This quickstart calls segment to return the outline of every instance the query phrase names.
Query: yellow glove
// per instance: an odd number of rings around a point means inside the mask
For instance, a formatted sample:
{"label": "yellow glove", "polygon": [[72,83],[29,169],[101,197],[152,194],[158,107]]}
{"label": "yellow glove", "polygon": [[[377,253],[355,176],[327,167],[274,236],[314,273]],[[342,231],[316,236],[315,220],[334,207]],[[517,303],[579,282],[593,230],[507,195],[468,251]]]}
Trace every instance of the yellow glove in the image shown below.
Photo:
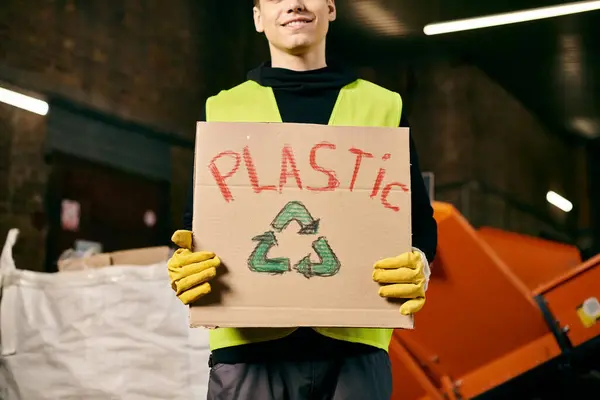
{"label": "yellow glove", "polygon": [[207,282],[216,276],[216,268],[220,266],[221,261],[214,253],[206,251],[192,252],[192,232],[187,230],[178,230],[173,235],[171,240],[179,247],[168,262],[168,269],[172,287],[179,299],[186,305],[192,303],[201,297],[211,292],[211,285]]}
{"label": "yellow glove", "polygon": [[404,315],[408,315],[416,313],[424,306],[425,300],[425,294],[430,273],[429,269],[429,265],[423,253],[417,250],[410,252],[404,253],[396,257],[388,258],[379,261],[374,264],[373,280],[384,285],[379,290],[379,295],[386,298],[407,299],[400,308],[400,313]]}

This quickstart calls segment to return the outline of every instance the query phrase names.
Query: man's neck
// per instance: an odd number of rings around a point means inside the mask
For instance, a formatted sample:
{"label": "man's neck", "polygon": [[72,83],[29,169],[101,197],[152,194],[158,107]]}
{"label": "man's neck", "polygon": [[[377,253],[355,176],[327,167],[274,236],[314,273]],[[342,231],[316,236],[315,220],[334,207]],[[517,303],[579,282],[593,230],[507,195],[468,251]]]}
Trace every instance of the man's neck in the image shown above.
{"label": "man's neck", "polygon": [[281,68],[296,71],[309,71],[324,68],[327,66],[325,54],[325,48],[324,44],[316,47],[306,52],[299,54],[291,54],[276,48],[270,45],[271,62],[271,66],[275,68]]}

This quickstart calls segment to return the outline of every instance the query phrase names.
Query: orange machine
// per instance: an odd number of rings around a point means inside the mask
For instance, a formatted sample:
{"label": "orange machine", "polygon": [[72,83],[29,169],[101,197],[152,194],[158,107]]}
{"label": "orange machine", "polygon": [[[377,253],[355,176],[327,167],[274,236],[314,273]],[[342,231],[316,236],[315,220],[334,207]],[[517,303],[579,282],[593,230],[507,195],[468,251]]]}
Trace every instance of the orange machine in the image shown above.
{"label": "orange machine", "polygon": [[390,349],[394,382],[394,400],[425,400],[489,398],[520,398],[520,390],[542,390],[536,383],[536,370],[549,380],[560,368],[568,368],[570,377],[593,368],[589,362],[598,364],[600,333],[600,305],[600,255],[582,265],[578,250],[574,247],[489,228],[475,230],[452,205],[441,203],[433,203],[439,234],[438,250],[427,295],[427,305],[416,318],[414,331],[395,331]]}

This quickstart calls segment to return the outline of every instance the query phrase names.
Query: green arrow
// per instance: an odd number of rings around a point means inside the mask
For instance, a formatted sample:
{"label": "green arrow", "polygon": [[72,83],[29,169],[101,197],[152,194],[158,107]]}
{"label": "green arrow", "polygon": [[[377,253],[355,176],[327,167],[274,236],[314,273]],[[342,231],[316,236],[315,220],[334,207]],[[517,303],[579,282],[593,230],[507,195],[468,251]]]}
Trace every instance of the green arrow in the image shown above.
{"label": "green arrow", "polygon": [[284,206],[284,207],[275,218],[271,224],[272,227],[278,232],[280,232],[288,226],[290,222],[296,220],[301,227],[297,234],[315,234],[318,232],[319,220],[315,220],[304,205],[300,202],[296,201],[291,201]]}
{"label": "green arrow", "polygon": [[303,274],[306,278],[310,278],[312,276],[321,276],[325,277],[335,275],[339,270],[341,264],[334,252],[332,250],[325,237],[320,237],[313,242],[312,246],[321,261],[318,263],[313,263],[310,259],[310,254],[305,257],[297,263],[294,267],[297,271]]}
{"label": "green arrow", "polygon": [[256,272],[271,273],[282,273],[290,270],[290,262],[288,258],[276,258],[270,259],[267,257],[269,250],[274,246],[278,245],[273,231],[269,231],[255,237],[251,240],[259,242],[256,247],[248,259],[248,265],[251,270]]}

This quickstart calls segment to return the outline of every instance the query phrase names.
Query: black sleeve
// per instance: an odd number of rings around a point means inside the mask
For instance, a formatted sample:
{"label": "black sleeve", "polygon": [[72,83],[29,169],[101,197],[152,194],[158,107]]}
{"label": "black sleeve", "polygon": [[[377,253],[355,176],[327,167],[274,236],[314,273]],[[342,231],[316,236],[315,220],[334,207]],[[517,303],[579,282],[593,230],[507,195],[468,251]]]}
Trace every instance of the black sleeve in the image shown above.
{"label": "black sleeve", "polygon": [[[194,189],[194,183],[193,162],[190,168],[192,172],[191,171],[189,182],[187,199],[184,211],[183,218],[183,224],[182,229],[187,230],[192,230],[193,213],[193,205],[194,199],[193,195]],[[198,121],[203,122],[206,120],[206,115],[204,107],[198,120]]]}
{"label": "black sleeve", "polygon": [[183,217],[183,222],[182,229],[192,231],[193,209],[193,172],[190,176],[190,182],[188,186],[188,193],[185,207]]}
{"label": "black sleeve", "polygon": [[[436,254],[437,242],[437,223],[433,216],[433,210],[425,185],[420,168],[418,154],[411,135],[409,138],[410,148],[410,153],[411,197],[412,227],[412,246],[417,248],[425,254],[429,262],[433,262]],[[408,121],[403,116],[399,127],[409,127]]]}

